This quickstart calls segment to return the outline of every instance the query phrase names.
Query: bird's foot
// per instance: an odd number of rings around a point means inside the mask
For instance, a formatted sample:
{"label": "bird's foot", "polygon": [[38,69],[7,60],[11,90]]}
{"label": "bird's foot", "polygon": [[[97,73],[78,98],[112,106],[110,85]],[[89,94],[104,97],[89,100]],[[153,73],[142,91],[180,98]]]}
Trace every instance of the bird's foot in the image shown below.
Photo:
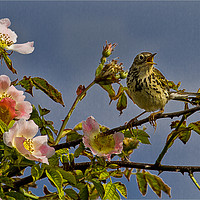
{"label": "bird's foot", "polygon": [[157,123],[155,117],[155,116],[164,112],[164,110],[160,110],[160,111],[153,113],[149,116],[149,121],[150,123],[154,128],[156,132],[157,125]]}
{"label": "bird's foot", "polygon": [[132,124],[137,121],[138,118],[145,113],[147,112],[145,111],[143,112],[129,121],[127,124],[128,127],[132,127]]}

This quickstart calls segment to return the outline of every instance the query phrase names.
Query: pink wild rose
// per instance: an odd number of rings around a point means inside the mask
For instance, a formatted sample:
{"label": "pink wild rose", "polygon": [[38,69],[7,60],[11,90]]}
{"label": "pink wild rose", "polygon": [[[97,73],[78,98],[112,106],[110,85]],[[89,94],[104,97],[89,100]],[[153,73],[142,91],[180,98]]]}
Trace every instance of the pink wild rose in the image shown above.
{"label": "pink wild rose", "polygon": [[15,51],[22,54],[29,54],[33,52],[34,50],[34,46],[33,48],[34,42],[29,42],[21,44],[13,44],[17,42],[17,36],[15,32],[8,28],[11,24],[10,20],[7,18],[3,18],[5,19],[0,19],[0,48],[4,49],[9,50]]}
{"label": "pink wild rose", "polygon": [[18,119],[29,119],[30,115],[30,114],[32,111],[32,107],[30,102],[26,101],[24,101],[25,97],[23,94],[25,92],[17,90],[13,85],[12,85],[9,77],[5,75],[1,75],[0,78],[0,118],[4,123],[9,124],[10,121],[15,118]]}
{"label": "pink wild rose", "polygon": [[84,146],[90,148],[90,149],[94,155],[102,156],[107,158],[110,162],[111,156],[111,154],[119,154],[121,153],[123,148],[123,144],[124,134],[119,132],[115,133],[112,135],[107,135],[107,136],[100,132],[99,124],[98,124],[94,118],[94,117],[90,116],[92,117],[88,117],[87,120],[82,122],[82,127],[84,135],[83,140]]}
{"label": "pink wild rose", "polygon": [[20,121],[15,122],[14,127],[10,128],[8,132],[5,132],[3,136],[3,140],[6,145],[10,147],[15,147],[19,153],[20,153],[25,157],[30,160],[33,160],[48,164],[49,164],[48,159],[50,157],[54,155],[55,153],[55,149],[47,144],[48,140],[47,135],[42,136],[38,136],[34,138],[33,137],[37,134],[38,130],[38,126],[35,124],[33,120],[27,121],[23,119],[18,120]]}

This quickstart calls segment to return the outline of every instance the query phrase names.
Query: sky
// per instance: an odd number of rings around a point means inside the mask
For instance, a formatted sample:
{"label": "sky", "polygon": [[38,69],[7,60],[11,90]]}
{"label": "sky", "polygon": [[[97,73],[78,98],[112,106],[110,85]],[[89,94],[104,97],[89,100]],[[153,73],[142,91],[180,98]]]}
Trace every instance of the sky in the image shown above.
{"label": "sky", "polygon": [[[143,51],[156,52],[155,62],[159,65],[155,66],[165,75],[168,80],[172,80],[176,83],[182,82],[181,89],[196,92],[200,86],[199,76],[200,42],[200,2],[164,1],[130,1],[124,2],[120,1],[88,2],[78,1],[74,2],[60,1],[41,2],[21,1],[0,1],[0,19],[8,17],[11,21],[11,27],[18,35],[18,43],[30,41],[35,41],[35,50],[31,55],[12,54],[12,59],[14,66],[18,71],[18,75],[12,75],[5,65],[1,66],[0,74],[6,74],[13,80],[20,79],[24,76],[41,77],[45,79],[62,93],[65,104],[64,108],[60,105],[52,101],[40,91],[34,90],[34,98],[27,94],[25,98],[36,106],[39,104],[52,112],[46,117],[53,121],[58,130],[61,125],[61,121],[66,115],[76,97],[76,89],[81,84],[87,86],[93,81],[95,72],[101,57],[102,48],[106,41],[118,44],[111,58],[119,57],[119,61],[123,63],[124,69],[128,70],[137,54]],[[109,96],[96,84],[88,91],[87,96],[78,104],[66,128],[72,128],[78,123],[92,115],[101,124],[112,128],[122,125],[143,111],[128,99],[128,107],[120,117],[116,107],[116,101],[109,105]],[[131,156],[130,161],[138,162],[154,163],[164,146],[167,136],[170,132],[170,119],[157,121],[157,128],[155,132],[152,126],[145,124],[147,133],[151,136],[151,145],[141,145]],[[193,132],[191,138],[186,145],[177,140],[163,159],[162,164],[177,165],[200,165],[200,136]],[[198,199],[200,194],[187,174],[163,172],[160,176],[172,189],[172,199]],[[140,193],[134,175],[129,182],[122,178],[122,182],[128,187],[128,199],[158,199],[149,187],[147,194],[144,198]],[[171,101],[165,106],[165,112],[171,112],[183,109],[183,103]],[[42,184],[46,184],[45,179],[38,189],[31,190],[37,195],[42,195]],[[199,121],[199,112],[189,118],[188,123],[195,120]],[[196,180],[200,182],[200,174],[195,173]],[[168,199],[167,195],[163,193],[162,199]],[[156,170],[150,173],[157,174]]]}

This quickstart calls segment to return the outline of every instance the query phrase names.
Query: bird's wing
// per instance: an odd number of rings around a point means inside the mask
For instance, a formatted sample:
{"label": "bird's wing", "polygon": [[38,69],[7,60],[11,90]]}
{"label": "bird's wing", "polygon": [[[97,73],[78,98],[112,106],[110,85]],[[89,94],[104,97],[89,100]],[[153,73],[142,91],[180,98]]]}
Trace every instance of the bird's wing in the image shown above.
{"label": "bird's wing", "polygon": [[153,69],[155,73],[155,75],[158,81],[159,80],[161,82],[162,86],[168,89],[169,91],[169,87],[168,82],[166,78],[164,76],[159,70],[154,67]]}

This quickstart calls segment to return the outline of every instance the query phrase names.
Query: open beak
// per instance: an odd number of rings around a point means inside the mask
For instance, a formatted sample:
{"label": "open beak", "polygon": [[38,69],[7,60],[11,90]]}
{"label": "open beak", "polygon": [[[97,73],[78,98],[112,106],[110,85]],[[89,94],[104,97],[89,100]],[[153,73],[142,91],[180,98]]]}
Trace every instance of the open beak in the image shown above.
{"label": "open beak", "polygon": [[153,54],[147,58],[147,62],[148,64],[152,64],[156,65],[157,64],[153,62],[154,56],[158,53],[155,53]]}

